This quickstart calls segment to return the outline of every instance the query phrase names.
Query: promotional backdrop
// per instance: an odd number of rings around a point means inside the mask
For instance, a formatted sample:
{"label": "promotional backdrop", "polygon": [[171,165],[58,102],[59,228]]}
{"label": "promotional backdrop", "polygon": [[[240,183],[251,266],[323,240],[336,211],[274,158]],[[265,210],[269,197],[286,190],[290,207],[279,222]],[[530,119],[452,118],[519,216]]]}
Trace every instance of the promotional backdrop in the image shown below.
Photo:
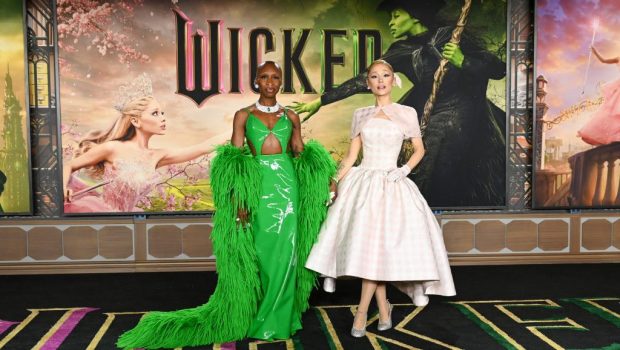
{"label": "promotional backdrop", "polygon": [[[152,83],[152,92],[165,114],[165,132],[149,139],[148,149],[170,149],[195,145],[205,141],[218,145],[230,138],[234,112],[255,102],[258,96],[252,86],[257,63],[267,60],[279,61],[283,69],[283,89],[278,102],[287,105],[316,101],[327,93],[336,91],[338,101],[325,105],[303,124],[303,139],[317,139],[339,159],[347,150],[352,112],[357,108],[374,104],[373,96],[367,93],[344,93],[337,88],[358,75],[374,59],[409,39],[392,37],[390,13],[376,9],[382,1],[303,1],[281,0],[268,2],[212,1],[123,1],[57,0],[61,76],[60,85],[63,161],[65,166],[85,149],[80,140],[112,127],[120,114],[114,108],[124,96]],[[210,211],[214,209],[208,179],[210,154],[204,154],[190,161],[161,168],[153,175],[154,165],[148,164],[141,176],[135,176],[138,170],[118,164],[111,165],[96,177],[86,168],[78,170],[65,180],[73,194],[78,193],[71,205],[65,205],[65,213],[152,212]],[[482,47],[501,62],[505,62],[506,22],[506,1],[474,1],[467,25]],[[500,77],[488,82],[487,96],[501,113],[505,108],[505,80]],[[450,0],[436,14],[437,19],[450,26],[455,24],[461,10],[462,2]],[[404,87],[394,89],[393,99],[397,101],[415,89],[405,72],[397,72],[404,79]],[[505,193],[504,188],[493,197],[474,206],[503,206]],[[132,194],[123,198],[106,192],[118,191],[124,186],[133,189]],[[461,200],[434,206],[468,208]],[[489,174],[503,180],[505,168],[502,163],[502,173]],[[102,205],[96,197],[112,198]],[[436,0],[427,0],[423,6],[438,4]],[[433,194],[426,193],[429,203],[433,206]],[[505,148],[497,156],[505,162]]]}

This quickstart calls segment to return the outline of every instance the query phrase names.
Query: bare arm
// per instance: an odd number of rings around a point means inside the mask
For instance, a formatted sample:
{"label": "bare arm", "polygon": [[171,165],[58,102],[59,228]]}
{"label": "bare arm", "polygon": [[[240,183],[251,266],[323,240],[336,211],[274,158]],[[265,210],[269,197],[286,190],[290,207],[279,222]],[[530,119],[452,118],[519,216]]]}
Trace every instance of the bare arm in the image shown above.
{"label": "bare arm", "polygon": [[[83,168],[97,164],[104,161],[109,161],[110,157],[114,150],[113,142],[105,142],[94,147],[88,151],[77,157],[72,159],[64,164],[63,169],[63,192],[66,197],[67,194],[69,180],[72,173]],[[70,200],[70,198],[65,198],[66,200]]]}
{"label": "bare arm", "polygon": [[341,181],[346,175],[355,163],[358,157],[362,144],[361,136],[358,135],[352,140],[348,151],[346,156],[342,160],[338,169],[337,176],[336,174],[337,181]]}
{"label": "bare arm", "polygon": [[301,134],[301,124],[299,116],[295,112],[291,110],[287,110],[287,116],[292,121],[293,127],[292,136],[290,142],[291,149],[294,155],[298,155],[300,153],[304,150],[304,146]]}
{"label": "bare arm", "polygon": [[[249,115],[247,111],[243,110],[240,110],[235,113],[233,121],[233,132],[231,138],[231,144],[236,147],[241,148],[243,147],[245,138],[245,127],[247,119]],[[249,221],[249,213],[241,207],[237,209],[237,221],[243,225],[247,225]],[[234,192],[232,195],[234,196]]]}
{"label": "bare arm", "polygon": [[239,148],[243,147],[245,138],[245,127],[247,119],[249,115],[247,111],[243,110],[240,110],[235,113],[233,121],[233,132],[231,138],[231,144]]}
{"label": "bare arm", "polygon": [[407,162],[406,164],[410,169],[414,169],[416,167],[423,157],[425,153],[423,142],[421,137],[415,137],[411,139],[414,149],[414,151],[410,158]]}
{"label": "bare arm", "polygon": [[595,47],[593,46],[591,47],[592,51],[599,60],[600,62],[608,64],[615,64],[620,63],[620,57],[609,58],[609,59],[602,57]]}
{"label": "bare arm", "polygon": [[174,149],[164,150],[164,154],[157,164],[157,168],[158,167],[185,162],[199,157],[199,156],[207,154],[212,152],[216,148],[212,141],[208,140],[192,146],[182,148]]}

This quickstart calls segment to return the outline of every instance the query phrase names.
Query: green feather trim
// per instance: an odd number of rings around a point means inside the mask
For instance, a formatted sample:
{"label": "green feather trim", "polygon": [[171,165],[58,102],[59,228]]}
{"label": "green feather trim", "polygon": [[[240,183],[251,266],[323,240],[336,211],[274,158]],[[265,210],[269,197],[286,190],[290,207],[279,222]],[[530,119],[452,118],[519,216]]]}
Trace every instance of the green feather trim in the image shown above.
{"label": "green feather trim", "polygon": [[240,227],[235,220],[238,208],[244,208],[253,214],[258,206],[261,174],[259,166],[247,148],[241,149],[229,145],[219,147],[211,165],[211,185],[217,211],[214,217],[214,228],[211,236],[217,261],[218,282],[215,291],[206,304],[195,308],[170,312],[151,312],[144,315],[137,326],[120,337],[116,345],[122,348],[143,348],[150,349],[205,345],[243,339],[257,311],[262,296],[257,259],[251,229],[245,230]]}
{"label": "green feather trim", "polygon": [[295,298],[295,311],[301,313],[307,310],[309,306],[308,300],[311,292],[315,285],[317,276],[315,272],[305,268],[305,263],[312,247],[316,241],[321,225],[326,216],[327,210],[326,203],[329,199],[329,190],[330,180],[336,172],[336,163],[326,149],[316,141],[312,140],[305,144],[303,153],[293,161],[298,178],[299,185],[298,238],[297,251],[296,282],[297,286]]}

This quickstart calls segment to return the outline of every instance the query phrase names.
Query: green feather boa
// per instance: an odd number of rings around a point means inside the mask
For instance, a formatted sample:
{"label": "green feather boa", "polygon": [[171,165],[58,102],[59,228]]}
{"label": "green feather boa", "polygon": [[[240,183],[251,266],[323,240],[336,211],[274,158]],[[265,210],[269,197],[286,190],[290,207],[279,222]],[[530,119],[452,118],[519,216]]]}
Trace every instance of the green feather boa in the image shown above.
{"label": "green feather boa", "polygon": [[[257,259],[251,229],[242,229],[235,221],[238,208],[243,208],[253,214],[258,206],[260,182],[260,167],[247,147],[242,149],[229,145],[218,147],[217,154],[211,165],[211,185],[217,210],[214,219],[214,228],[211,236],[217,261],[218,282],[215,291],[206,304],[195,308],[170,312],[151,312],[146,314],[135,328],[123,334],[116,343],[118,347],[127,349],[140,347],[150,349],[195,346],[239,340],[244,338],[256,312],[262,296]],[[316,280],[316,274],[303,266],[315,241],[326,212],[325,202],[329,199],[328,187],[330,179],[335,172],[335,163],[327,151],[316,141],[310,141],[294,163],[299,182],[300,201],[298,223],[299,231],[297,251],[298,263],[296,269],[297,286],[295,298],[295,311],[301,313],[308,309],[308,298]]]}
{"label": "green feather boa", "polygon": [[316,282],[316,272],[306,269],[304,265],[312,247],[316,241],[321,224],[325,218],[327,211],[326,203],[329,199],[329,188],[330,182],[336,171],[336,163],[324,147],[316,141],[312,140],[305,145],[304,150],[297,159],[293,160],[299,183],[299,195],[298,238],[297,251],[298,263],[296,267],[296,278],[295,311],[301,313],[307,310],[309,306],[308,301],[311,292]]}

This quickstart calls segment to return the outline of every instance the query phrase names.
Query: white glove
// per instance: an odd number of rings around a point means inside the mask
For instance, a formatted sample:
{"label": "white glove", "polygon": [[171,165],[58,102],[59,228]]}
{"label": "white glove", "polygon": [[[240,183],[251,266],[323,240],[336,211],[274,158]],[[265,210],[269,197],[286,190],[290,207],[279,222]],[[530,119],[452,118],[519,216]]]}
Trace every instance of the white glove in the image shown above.
{"label": "white glove", "polygon": [[406,164],[398,168],[394,169],[388,172],[387,176],[387,180],[391,182],[394,182],[399,181],[406,177],[411,171],[411,168],[407,165]]}

